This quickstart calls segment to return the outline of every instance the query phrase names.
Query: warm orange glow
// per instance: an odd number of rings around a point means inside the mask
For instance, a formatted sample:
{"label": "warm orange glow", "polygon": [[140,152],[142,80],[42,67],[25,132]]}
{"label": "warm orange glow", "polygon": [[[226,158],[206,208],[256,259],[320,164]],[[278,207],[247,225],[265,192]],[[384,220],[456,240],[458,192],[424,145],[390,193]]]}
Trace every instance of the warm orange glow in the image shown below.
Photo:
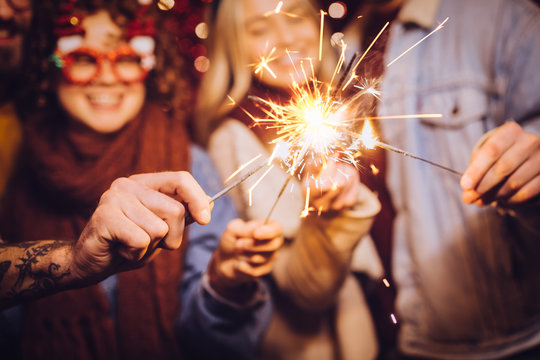
{"label": "warm orange glow", "polygon": [[365,121],[361,136],[360,136],[364,146],[365,147],[369,149],[373,149],[375,147],[377,139],[374,132],[373,128],[369,120],[368,120],[366,121]]}
{"label": "warm orange glow", "polygon": [[305,203],[305,205],[304,209],[301,213],[300,217],[303,218],[307,217],[309,214],[309,209],[310,211],[309,204],[310,193],[310,189],[311,188],[307,187]]}
{"label": "warm orange glow", "polygon": [[[372,171],[373,175],[378,175],[380,171],[374,164],[371,164],[370,167]],[[386,280],[385,278],[384,280]]]}

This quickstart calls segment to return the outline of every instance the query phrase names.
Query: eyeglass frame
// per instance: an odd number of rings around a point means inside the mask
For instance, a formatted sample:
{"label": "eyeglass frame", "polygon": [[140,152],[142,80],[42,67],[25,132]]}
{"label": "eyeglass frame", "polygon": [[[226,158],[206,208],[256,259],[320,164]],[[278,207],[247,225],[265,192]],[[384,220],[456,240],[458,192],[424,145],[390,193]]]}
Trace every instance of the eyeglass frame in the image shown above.
{"label": "eyeglass frame", "polygon": [[[155,59],[154,53],[141,54],[134,50],[131,46],[126,44],[108,52],[104,52],[88,46],[82,46],[65,53],[57,49],[53,55],[53,60],[62,70],[64,76],[69,83],[80,85],[86,85],[92,83],[100,74],[102,70],[104,60],[108,60],[111,64],[112,71],[117,80],[126,83],[135,83],[144,81],[150,71],[152,70]],[[82,53],[90,56],[96,59],[96,63],[97,69],[94,75],[88,81],[79,81],[73,78],[69,71],[70,66],[74,64],[74,60],[69,56],[76,53]],[[141,64],[142,72],[140,76],[129,81],[122,78],[117,71],[116,65],[116,61],[120,56],[135,55],[141,57]]]}

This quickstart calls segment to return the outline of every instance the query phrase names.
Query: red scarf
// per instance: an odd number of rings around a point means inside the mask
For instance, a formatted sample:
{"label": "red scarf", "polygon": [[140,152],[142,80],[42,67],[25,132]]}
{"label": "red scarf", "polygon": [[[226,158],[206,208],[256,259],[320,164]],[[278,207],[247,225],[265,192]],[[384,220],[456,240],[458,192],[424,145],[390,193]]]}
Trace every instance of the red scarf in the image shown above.
{"label": "red scarf", "polygon": [[[115,134],[99,134],[83,126],[63,126],[53,118],[30,121],[25,128],[26,143],[21,166],[14,180],[12,189],[4,204],[4,212],[0,219],[0,231],[6,241],[15,242],[43,239],[77,239],[102,194],[116,178],[136,173],[175,170],[187,170],[189,166],[189,140],[182,122],[168,117],[159,107],[150,105],[144,108],[139,116]],[[49,358],[104,359],[161,359],[178,358],[179,352],[174,336],[174,326],[179,310],[178,288],[181,280],[183,251],[164,251],[145,267],[118,275],[116,329],[110,315],[110,305],[100,285],[60,293],[31,303],[26,306],[22,350],[24,359]]]}

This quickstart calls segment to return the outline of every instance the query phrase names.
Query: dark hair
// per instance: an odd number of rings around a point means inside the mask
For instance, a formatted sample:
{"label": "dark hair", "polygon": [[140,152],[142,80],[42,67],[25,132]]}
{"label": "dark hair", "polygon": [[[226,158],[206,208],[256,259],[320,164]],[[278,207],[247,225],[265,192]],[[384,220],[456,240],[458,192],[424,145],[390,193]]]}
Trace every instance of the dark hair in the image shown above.
{"label": "dark hair", "polygon": [[[62,10],[68,1],[46,0],[34,0],[34,16],[29,35],[26,40],[24,66],[25,72],[23,81],[25,85],[19,108],[24,117],[25,113],[44,110],[46,111],[57,106],[56,93],[56,85],[59,70],[50,58],[56,47],[57,38],[54,32],[57,20],[62,15]],[[174,31],[176,18],[167,11],[159,10],[154,0],[145,15],[153,18],[156,31],[155,39],[156,43],[155,51],[156,59],[156,64],[145,81],[147,89],[147,100],[159,102],[164,108],[174,111],[174,115],[184,119],[185,113],[191,112],[193,94],[190,85],[193,81],[192,75],[184,58],[180,56]],[[122,28],[135,19],[138,10],[141,6],[137,0],[76,0],[73,13],[91,14],[101,10],[107,11],[115,22]]]}

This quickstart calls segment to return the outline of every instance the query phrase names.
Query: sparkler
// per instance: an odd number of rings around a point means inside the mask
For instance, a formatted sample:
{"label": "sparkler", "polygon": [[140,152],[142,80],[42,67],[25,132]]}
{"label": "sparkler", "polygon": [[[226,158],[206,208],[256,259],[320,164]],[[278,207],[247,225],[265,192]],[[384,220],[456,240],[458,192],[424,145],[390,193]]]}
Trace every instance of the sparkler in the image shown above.
{"label": "sparkler", "polygon": [[[210,198],[209,203],[211,203],[215,201],[226,194],[234,188],[239,185],[267,165],[267,163],[263,162],[238,179],[238,180],[232,183],[214,195]],[[185,227],[195,222],[191,214],[188,209],[186,209],[185,220]]]}
{"label": "sparkler", "polygon": [[[299,70],[291,59],[296,75],[300,74],[304,81],[300,83],[293,81],[291,88],[292,96],[288,103],[282,104],[258,97],[249,96],[250,99],[258,104],[266,117],[259,118],[247,113],[257,125],[276,130],[277,136],[272,142],[277,146],[285,143],[287,155],[282,158],[282,164],[289,174],[270,210],[265,222],[267,222],[293,176],[317,178],[306,166],[308,161],[317,166],[325,166],[327,161],[341,161],[358,167],[357,158],[362,155],[361,148],[377,147],[419,160],[457,175],[462,175],[460,172],[382,142],[376,138],[369,124],[369,120],[378,120],[441,117],[441,114],[424,114],[381,116],[356,116],[363,104],[362,99],[369,98],[380,100],[381,93],[377,88],[382,79],[369,79],[360,76],[355,72],[372,47],[389,25],[387,22],[361,56],[355,54],[346,67],[336,87],[332,83],[345,64],[345,51],[347,47],[342,39],[338,39],[341,53],[330,82],[325,84],[316,78],[312,60],[307,58],[300,62]],[[211,198],[211,203],[267,165],[270,166],[249,190],[250,205],[252,191],[271,169],[272,156],[268,162],[261,164]],[[268,71],[272,77],[277,78],[271,68],[270,63],[278,58],[275,54],[277,48],[272,48],[266,56],[260,56],[260,62],[251,65],[254,69],[254,74],[262,76],[264,70]],[[394,63],[441,28],[447,22],[448,17],[436,28],[389,63],[387,67]],[[319,61],[322,57],[324,20],[325,12],[320,10],[320,18]],[[263,15],[272,16],[280,13],[286,16],[297,17],[297,15],[282,11],[283,2],[279,2],[275,9]],[[310,210],[309,201],[310,193],[308,187],[304,209],[300,217],[306,217]],[[356,129],[362,120],[365,124],[362,134]],[[192,223],[194,219],[188,214],[186,224]],[[372,173],[377,173],[378,169],[372,167]],[[235,176],[246,164],[231,176]],[[290,52],[287,48],[286,53],[290,58]],[[304,66],[309,63],[308,72]]]}
{"label": "sparkler", "polygon": [[[382,116],[369,116],[357,117],[358,110],[362,109],[362,99],[367,97],[379,100],[381,93],[377,88],[382,79],[370,79],[359,76],[356,72],[359,66],[375,43],[389,26],[388,21],[360,57],[356,53],[345,68],[336,87],[332,83],[344,66],[346,45],[341,38],[333,40],[342,50],[330,82],[326,83],[317,80],[311,59],[305,59],[300,64],[300,70],[293,65],[295,73],[304,78],[302,83],[293,82],[291,88],[292,96],[288,103],[280,104],[260,97],[248,96],[259,105],[266,117],[257,118],[250,115],[257,125],[276,130],[277,136],[271,143],[286,143],[288,147],[288,155],[283,159],[283,163],[290,177],[280,190],[267,218],[269,218],[291,177],[302,174],[316,178],[316,175],[305,171],[307,160],[323,166],[330,160],[346,162],[358,167],[357,159],[361,154],[361,147],[370,148],[376,147],[422,161],[426,163],[457,175],[463,175],[455,170],[380,141],[372,134],[358,133],[357,127],[362,120],[367,126],[371,120],[441,117],[441,114],[425,114]],[[393,60],[386,67],[390,66],[441,28],[449,20],[446,18],[440,25]],[[255,66],[255,74],[265,69],[270,70],[269,62],[273,60],[273,48],[267,57],[261,57],[260,63]],[[325,12],[320,10],[320,18],[319,61],[322,57],[322,44]],[[309,209],[309,191],[306,196],[306,206],[301,216],[305,216]],[[273,13],[277,14],[282,6],[278,6]],[[310,64],[307,72],[305,64]]]}

